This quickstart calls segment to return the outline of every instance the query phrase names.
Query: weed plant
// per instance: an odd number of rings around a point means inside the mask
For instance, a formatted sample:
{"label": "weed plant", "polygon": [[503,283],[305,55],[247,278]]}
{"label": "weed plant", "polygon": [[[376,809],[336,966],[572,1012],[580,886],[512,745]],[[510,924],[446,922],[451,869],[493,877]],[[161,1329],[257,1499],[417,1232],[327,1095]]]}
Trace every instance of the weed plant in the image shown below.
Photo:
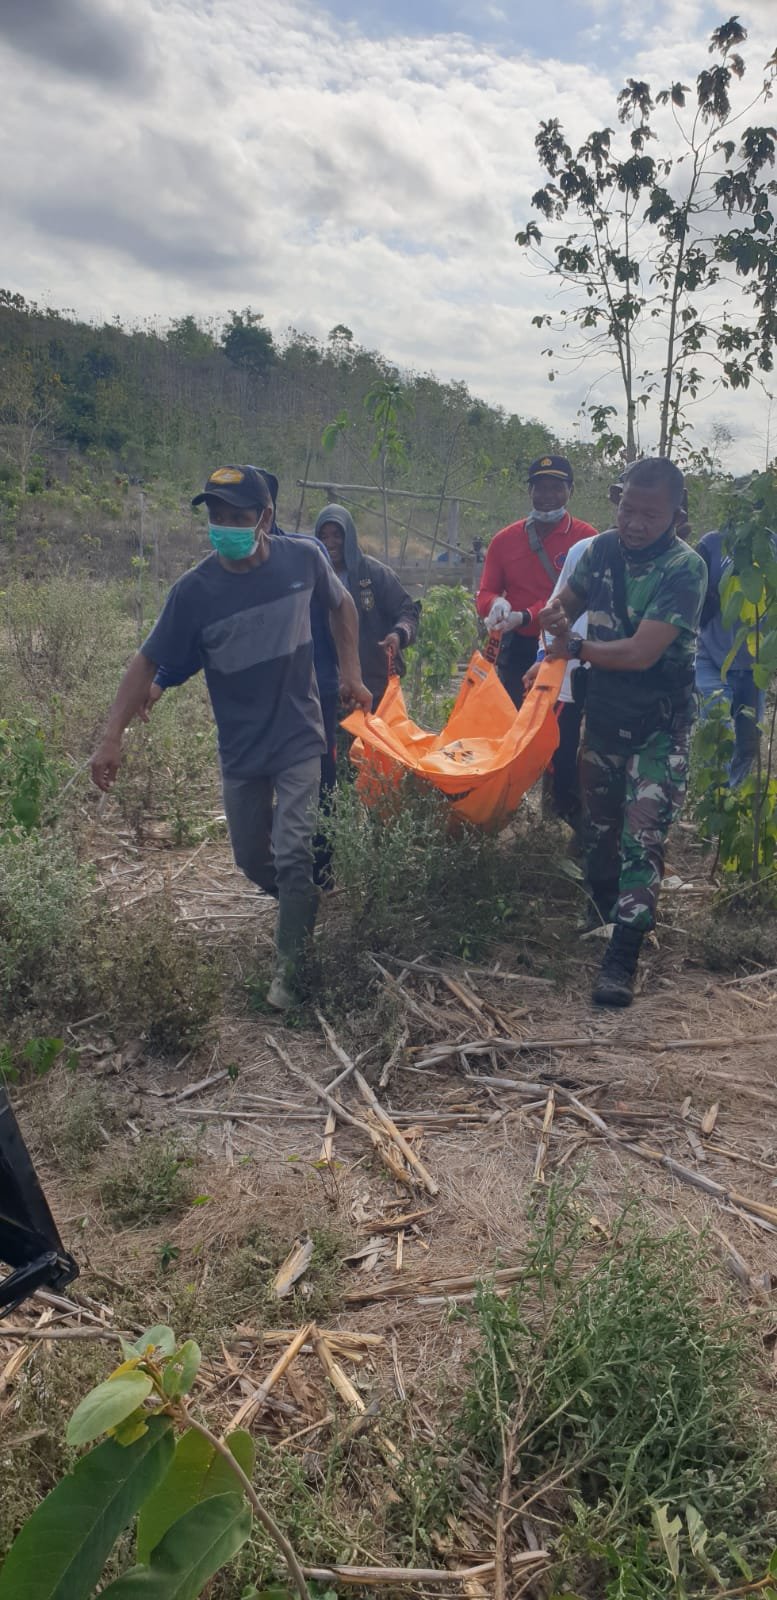
{"label": "weed plant", "polygon": [[681,1228],[657,1238],[636,1208],[624,1211],[605,1246],[592,1247],[586,1218],[571,1192],[551,1187],[543,1220],[537,1222],[520,1285],[503,1301],[487,1286],[480,1291],[475,1312],[481,1336],[459,1425],[460,1441],[479,1458],[495,1486],[500,1486],[511,1430],[517,1447],[512,1482],[518,1506],[532,1497],[554,1554],[556,1587],[591,1600],[680,1595],[686,1578],[702,1576],[690,1551],[683,1552],[681,1582],[676,1584],[656,1527],[675,1512],[706,1529],[706,1557],[721,1573],[721,1587],[751,1565],[764,1571],[776,1537],[774,1439],[759,1420],[753,1382],[765,1376],[754,1335],[732,1308],[708,1300],[709,1268],[704,1253]]}
{"label": "weed plant", "polygon": [[159,1136],[143,1139],[131,1156],[103,1179],[100,1189],[101,1198],[113,1221],[118,1224],[152,1224],[181,1213],[193,1194],[193,1181],[189,1166],[179,1149],[167,1138]]}
{"label": "weed plant", "polygon": [[[173,1269],[159,1267],[169,1305],[165,1314],[179,1321],[207,1349],[218,1349],[218,1338],[244,1322],[257,1330],[279,1326],[296,1326],[313,1319],[325,1324],[341,1308],[344,1241],[337,1232],[325,1227],[312,1227],[313,1256],[303,1279],[286,1299],[279,1300],[271,1288],[276,1272],[289,1251],[290,1238],[257,1228],[237,1244],[222,1244],[218,1250],[203,1244]],[[207,1264],[207,1275],[203,1278],[202,1267]]]}
{"label": "weed plant", "polygon": [[152,1048],[163,1054],[190,1049],[200,1042],[220,1000],[221,981],[219,964],[190,931],[180,928],[164,894],[121,913],[110,912],[95,894],[91,871],[79,861],[73,846],[59,834],[11,832],[0,843],[0,1022],[18,1039],[35,1034],[61,1035],[67,1023],[92,1012],[105,1013],[107,1027],[120,1042],[142,1034]]}
{"label": "weed plant", "polygon": [[[336,1006],[369,998],[376,974],[369,957],[371,952],[406,957],[449,954],[477,961],[495,941],[517,943],[521,957],[536,965],[536,944],[545,924],[548,898],[571,902],[578,892],[567,869],[562,826],[534,821],[495,838],[453,818],[446,798],[408,777],[376,805],[366,806],[352,784],[343,784],[336,793],[332,813],[321,822],[331,841],[336,892],[328,906],[316,942],[319,986]],[[540,948],[540,964],[548,959]]]}

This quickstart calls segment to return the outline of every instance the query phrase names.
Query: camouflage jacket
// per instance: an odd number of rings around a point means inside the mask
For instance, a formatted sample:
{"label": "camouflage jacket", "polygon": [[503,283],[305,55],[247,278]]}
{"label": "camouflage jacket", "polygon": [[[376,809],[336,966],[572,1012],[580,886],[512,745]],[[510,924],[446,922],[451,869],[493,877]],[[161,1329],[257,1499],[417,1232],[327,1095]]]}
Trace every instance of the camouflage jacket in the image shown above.
{"label": "camouflage jacket", "polygon": [[[707,583],[707,571],[703,559],[682,540],[676,537],[660,553],[649,559],[636,559],[621,545],[620,550],[624,559],[627,612],[634,631],[644,619],[666,623],[678,629],[678,634],[660,658],[663,679],[691,683],[693,679],[695,644]],[[597,561],[597,547],[604,535],[599,535],[583,554],[569,580],[570,587],[588,610],[588,639],[609,642],[625,637],[627,632],[614,601],[612,575],[608,565],[602,570],[601,556]],[[622,676],[607,673],[608,679]]]}

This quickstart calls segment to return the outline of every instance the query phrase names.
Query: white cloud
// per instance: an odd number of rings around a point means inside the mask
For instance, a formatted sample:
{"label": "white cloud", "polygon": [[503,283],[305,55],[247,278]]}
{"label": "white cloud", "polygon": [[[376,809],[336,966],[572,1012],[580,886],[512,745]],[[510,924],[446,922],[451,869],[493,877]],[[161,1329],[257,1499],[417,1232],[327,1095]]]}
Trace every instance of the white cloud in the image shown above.
{"label": "white cloud", "polygon": [[[170,317],[192,309],[204,315],[251,302],[278,331],[291,322],[320,336],[340,320],[399,364],[466,379],[476,392],[569,432],[592,373],[565,374],[549,389],[531,314],[545,306],[547,283],[527,272],[513,238],[539,182],[533,140],[540,116],[559,116],[574,143],[613,115],[617,80],[592,65],[498,53],[462,34],[368,39],[353,25],[337,25],[310,0],[216,0],[133,0],[132,19],[149,65],[148,76],[115,83],[88,72],[79,80],[21,52],[18,38],[4,49],[4,110],[18,157],[1,174],[5,284],[30,296],[97,316]],[[702,0],[658,0],[665,24],[627,70],[666,79],[697,69],[704,54]],[[592,0],[586,11],[607,32],[610,0]],[[77,0],[79,15],[100,10],[107,0]],[[735,411],[748,414],[749,400],[737,398]]]}

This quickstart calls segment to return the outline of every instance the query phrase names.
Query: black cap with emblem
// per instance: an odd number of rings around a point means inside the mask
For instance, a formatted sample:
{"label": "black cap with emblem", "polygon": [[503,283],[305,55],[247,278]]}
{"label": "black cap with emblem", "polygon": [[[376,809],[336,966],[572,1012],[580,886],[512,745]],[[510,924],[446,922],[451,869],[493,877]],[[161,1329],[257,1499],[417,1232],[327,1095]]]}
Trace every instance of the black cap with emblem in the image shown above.
{"label": "black cap with emblem", "polygon": [[548,454],[536,459],[529,468],[528,479],[530,484],[538,478],[547,477],[564,480],[571,487],[573,483],[573,469],[568,459],[561,456]]}
{"label": "black cap with emblem", "polygon": [[232,466],[219,467],[210,474],[203,491],[192,499],[192,506],[198,506],[210,498],[215,498],[235,507],[265,509],[271,505],[271,492],[266,476],[254,466]]}

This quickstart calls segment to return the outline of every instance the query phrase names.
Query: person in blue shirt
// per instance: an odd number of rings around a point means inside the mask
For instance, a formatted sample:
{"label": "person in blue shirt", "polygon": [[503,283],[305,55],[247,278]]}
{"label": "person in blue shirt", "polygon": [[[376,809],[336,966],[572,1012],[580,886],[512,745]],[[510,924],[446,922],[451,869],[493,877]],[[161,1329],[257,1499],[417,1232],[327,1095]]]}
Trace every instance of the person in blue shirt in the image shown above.
{"label": "person in blue shirt", "polygon": [[696,687],[699,695],[701,717],[706,718],[717,703],[727,702],[734,730],[735,747],[729,770],[729,782],[732,787],[738,787],[750,773],[758,748],[765,709],[765,693],[756,686],[753,673],[753,658],[746,642],[740,644],[724,675],[723,668],[742,626],[725,627],[721,615],[721,588],[731,570],[731,557],[726,554],[726,529],[710,531],[700,539],[697,549],[708,569],[708,586],[697,643],[695,666]]}
{"label": "person in blue shirt", "polygon": [[[337,717],[339,701],[339,678],[337,654],[330,630],[326,610],[316,599],[312,597],[310,613],[314,666],[324,726],[326,749],[321,759],[321,778],[319,792],[319,806],[328,813],[337,776]],[[200,670],[201,663],[194,660],[175,673],[163,663],[159,668],[141,719],[147,721],[148,714],[165,689],[179,686]],[[319,831],[314,838],[314,883],[321,888],[331,887],[331,845],[325,834]],[[279,481],[275,474],[265,468],[255,468],[268,486],[273,502],[273,519],[271,534],[278,537],[312,540],[328,560],[328,553],[323,543],[312,535],[292,534],[281,528],[277,521],[277,505]]]}
{"label": "person in blue shirt", "polygon": [[355,605],[327,559],[312,541],[272,536],[273,504],[267,481],[254,467],[229,465],[212,472],[193,505],[206,505],[212,553],[173,584],[156,624],[125,672],[91,765],[92,781],[105,792],[113,785],[121,760],[123,731],[145,708],[160,665],[180,681],[196,663],[204,671],[217,727],[225,810],[236,863],[251,881],[278,900],[275,971],[267,1000],[282,1010],[293,1004],[305,948],[314,924],[318,898],[312,875],[312,839],[326,740],[314,671],[310,608],[313,599],[326,611],[337,651],[342,701],[370,710],[373,696],[362,681],[358,650],[358,620]]}

